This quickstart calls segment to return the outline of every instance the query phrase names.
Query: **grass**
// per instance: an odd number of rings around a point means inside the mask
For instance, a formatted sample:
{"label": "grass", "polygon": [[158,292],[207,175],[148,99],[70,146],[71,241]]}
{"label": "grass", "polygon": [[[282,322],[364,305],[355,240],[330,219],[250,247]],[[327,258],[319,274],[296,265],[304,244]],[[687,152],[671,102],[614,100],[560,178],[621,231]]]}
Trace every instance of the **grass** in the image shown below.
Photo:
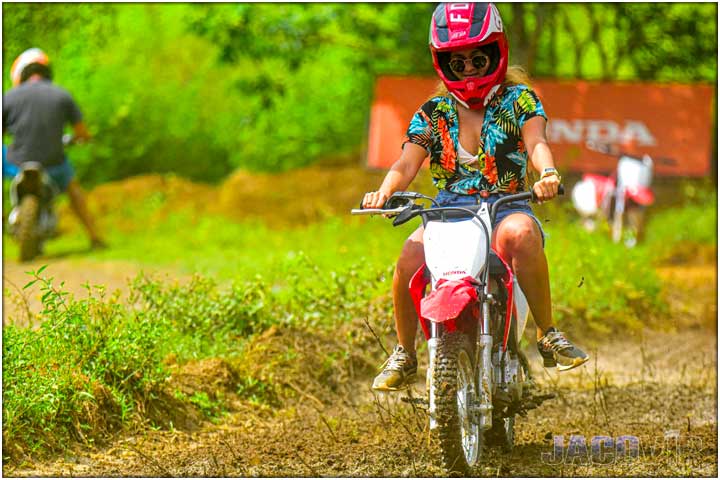
{"label": "grass", "polygon": [[717,242],[717,192],[711,189],[700,191],[692,189],[688,200],[684,206],[680,208],[657,210],[652,212],[648,220],[646,229],[645,242],[642,248],[650,252],[657,262],[678,261],[690,261],[698,257],[698,249],[705,247],[714,247],[716,260]]}
{"label": "grass", "polygon": [[[128,301],[120,301],[119,295],[106,297],[103,287],[88,289],[88,297],[80,300],[72,299],[54,279],[42,276],[42,269],[33,273],[28,286],[39,282],[43,293],[43,323],[34,330],[7,325],[4,329],[3,356],[3,440],[4,460],[30,454],[55,450],[66,444],[68,438],[91,443],[103,438],[122,427],[143,422],[150,400],[158,397],[169,375],[164,359],[170,356],[178,363],[214,357],[237,358],[254,334],[262,332],[272,325],[332,328],[362,315],[375,294],[382,279],[375,273],[364,278],[351,272],[332,273],[319,279],[314,275],[318,268],[300,254],[284,277],[288,288],[275,289],[258,279],[235,281],[222,287],[212,278],[197,275],[184,285],[163,283],[141,275],[130,285]],[[261,379],[243,377],[234,388],[239,395],[256,403],[274,404],[275,390]],[[194,405],[207,417],[213,419],[224,411],[224,399],[209,397],[207,391],[175,395],[176,400]]]}
{"label": "grass", "polygon": [[[169,215],[160,223],[144,225],[142,231],[125,232],[117,230],[109,230],[110,249],[96,252],[86,252],[88,241],[83,232],[75,231],[47,243],[45,254],[50,257],[79,257],[96,260],[129,260],[140,264],[172,267],[187,273],[199,273],[226,280],[259,276],[271,280],[277,280],[302,257],[307,257],[322,271],[338,270],[356,264],[378,269],[392,263],[399,253],[403,241],[416,226],[391,227],[390,223],[379,218],[330,218],[324,222],[290,229],[274,230],[258,221],[236,223],[217,216],[197,218],[187,212],[180,211]],[[6,258],[17,258],[17,246],[6,234],[4,246]],[[106,219],[106,223],[113,224],[112,220]]]}
{"label": "grass", "polygon": [[102,288],[91,291],[88,300],[73,301],[52,278],[41,278],[42,268],[29,283],[40,282],[43,293],[43,324],[34,330],[5,326],[3,330],[3,450],[9,454],[21,452],[26,454],[54,448],[66,438],[91,441],[129,422],[137,404],[152,388],[165,380],[166,374],[161,365],[163,328],[141,312],[129,316],[127,308],[119,303],[116,297],[106,298]]}

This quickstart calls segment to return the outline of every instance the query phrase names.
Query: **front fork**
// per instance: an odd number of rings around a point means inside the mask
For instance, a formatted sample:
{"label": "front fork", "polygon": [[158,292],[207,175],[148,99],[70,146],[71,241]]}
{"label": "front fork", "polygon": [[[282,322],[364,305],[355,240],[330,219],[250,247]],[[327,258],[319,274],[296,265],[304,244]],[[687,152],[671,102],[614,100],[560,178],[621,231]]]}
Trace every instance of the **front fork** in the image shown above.
{"label": "front fork", "polygon": [[437,348],[437,343],[440,336],[440,330],[441,326],[431,321],[431,335],[427,342],[428,346],[429,363],[426,375],[426,385],[428,393],[428,410],[430,421],[430,430],[437,428],[436,412],[435,392],[431,385],[433,380],[432,376],[434,372],[435,363]]}
{"label": "front fork", "polygon": [[[492,429],[492,416],[493,408],[492,401],[493,381],[492,374],[493,370],[492,357],[493,338],[490,332],[490,303],[494,300],[486,285],[482,310],[481,329],[478,335],[475,364],[477,365],[478,379],[477,398],[470,408],[480,428],[484,431]],[[436,407],[434,389],[430,387],[434,370],[438,340],[441,335],[443,326],[431,321],[430,326],[430,337],[427,341],[429,358],[429,363],[426,375],[426,382],[428,394],[428,406],[430,422],[430,429],[436,428],[437,424],[435,415]]]}
{"label": "front fork", "polygon": [[492,426],[492,412],[493,408],[492,401],[493,381],[492,374],[493,370],[492,359],[492,355],[493,339],[490,333],[490,303],[493,299],[491,294],[488,292],[487,281],[486,283],[484,299],[482,306],[482,314],[481,329],[478,336],[477,348],[478,356],[477,362],[478,382],[479,386],[478,390],[478,396],[476,408],[476,416],[479,427],[483,430],[489,430]]}

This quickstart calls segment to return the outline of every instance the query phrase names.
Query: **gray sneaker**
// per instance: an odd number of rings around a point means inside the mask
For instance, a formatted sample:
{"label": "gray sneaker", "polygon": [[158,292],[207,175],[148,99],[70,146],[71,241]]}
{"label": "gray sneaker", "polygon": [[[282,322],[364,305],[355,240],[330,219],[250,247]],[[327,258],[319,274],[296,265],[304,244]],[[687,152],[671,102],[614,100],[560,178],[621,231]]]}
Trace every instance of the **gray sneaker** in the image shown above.
{"label": "gray sneaker", "polygon": [[563,332],[559,332],[552,326],[537,343],[537,348],[543,359],[545,367],[557,367],[559,371],[569,370],[585,363],[589,360],[589,356],[570,342],[565,336]]}
{"label": "gray sneaker", "polygon": [[414,381],[417,371],[417,361],[415,356],[408,353],[401,345],[397,345],[390,356],[383,365],[383,370],[374,380],[372,387],[373,390],[382,391],[395,391],[406,388]]}

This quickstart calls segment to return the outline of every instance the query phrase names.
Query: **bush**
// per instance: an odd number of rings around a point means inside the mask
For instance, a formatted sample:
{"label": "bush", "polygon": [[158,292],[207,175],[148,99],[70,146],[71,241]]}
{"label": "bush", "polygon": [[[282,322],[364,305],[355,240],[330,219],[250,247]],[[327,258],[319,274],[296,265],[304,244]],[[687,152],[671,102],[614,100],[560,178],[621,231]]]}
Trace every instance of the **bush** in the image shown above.
{"label": "bush", "polygon": [[7,453],[57,447],[67,437],[83,440],[99,438],[130,419],[135,412],[135,405],[144,400],[151,391],[164,380],[166,374],[160,362],[163,329],[140,312],[133,316],[115,297],[105,298],[103,288],[91,289],[88,285],[89,298],[77,301],[68,298],[68,294],[53,284],[53,279],[40,278],[41,268],[30,283],[42,282],[44,308],[41,314],[44,320],[38,329],[17,328],[11,325],[4,328],[3,356],[3,447]]}
{"label": "bush", "polygon": [[[7,459],[21,453],[52,450],[65,445],[68,438],[93,443],[134,422],[142,421],[148,402],[159,394],[169,374],[162,360],[171,357],[179,362],[216,356],[229,357],[240,354],[248,339],[272,325],[330,327],[362,313],[383,279],[375,274],[364,277],[351,268],[347,273],[322,272],[303,255],[298,253],[297,260],[288,262],[283,269],[288,284],[273,291],[259,277],[251,281],[235,282],[223,289],[212,279],[196,275],[186,284],[169,284],[141,275],[132,281],[127,302],[121,302],[118,294],[107,298],[103,287],[88,287],[88,299],[74,300],[50,279],[41,276],[44,267],[34,273],[29,286],[40,281],[43,294],[42,324],[36,329],[17,328],[11,325],[4,328],[3,369],[3,447]],[[224,409],[221,400],[208,398],[206,393],[196,392],[174,397],[179,401],[194,405],[207,416],[214,417]],[[235,388],[241,395],[251,397],[264,387],[243,380]]]}
{"label": "bush", "polygon": [[131,286],[131,301],[137,311],[142,312],[152,322],[161,326],[165,333],[165,350],[174,354],[182,361],[192,358],[203,358],[220,353],[225,353],[255,332],[261,331],[269,326],[271,322],[268,287],[258,280],[229,285],[228,289],[220,290],[213,279],[196,275],[186,284],[177,284],[167,285],[148,277],[140,276],[134,280]]}

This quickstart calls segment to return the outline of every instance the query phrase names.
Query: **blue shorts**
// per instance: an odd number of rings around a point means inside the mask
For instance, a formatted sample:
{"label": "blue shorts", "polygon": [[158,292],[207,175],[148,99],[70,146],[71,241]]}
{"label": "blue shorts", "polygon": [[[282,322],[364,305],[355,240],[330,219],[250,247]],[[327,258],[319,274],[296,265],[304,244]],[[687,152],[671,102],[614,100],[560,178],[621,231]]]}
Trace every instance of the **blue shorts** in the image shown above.
{"label": "blue shorts", "polygon": [[[436,201],[442,206],[456,206],[477,205],[485,201],[490,205],[503,196],[503,194],[492,194],[485,198],[481,197],[479,194],[467,195],[458,194],[444,190],[441,190],[436,197]],[[534,214],[527,200],[525,201],[517,201],[508,203],[501,206],[497,213],[493,226],[494,229],[504,219],[511,214],[517,213],[521,213],[526,215],[533,219],[537,225],[542,236],[543,246],[545,245],[545,235],[541,222]]]}
{"label": "blue shorts", "polygon": [[[61,193],[66,191],[71,180],[74,178],[75,174],[74,170],[66,156],[65,161],[61,164],[44,168]],[[10,163],[6,158],[6,146],[2,145],[2,174],[3,178],[13,178],[19,173],[20,168],[14,164]]]}

